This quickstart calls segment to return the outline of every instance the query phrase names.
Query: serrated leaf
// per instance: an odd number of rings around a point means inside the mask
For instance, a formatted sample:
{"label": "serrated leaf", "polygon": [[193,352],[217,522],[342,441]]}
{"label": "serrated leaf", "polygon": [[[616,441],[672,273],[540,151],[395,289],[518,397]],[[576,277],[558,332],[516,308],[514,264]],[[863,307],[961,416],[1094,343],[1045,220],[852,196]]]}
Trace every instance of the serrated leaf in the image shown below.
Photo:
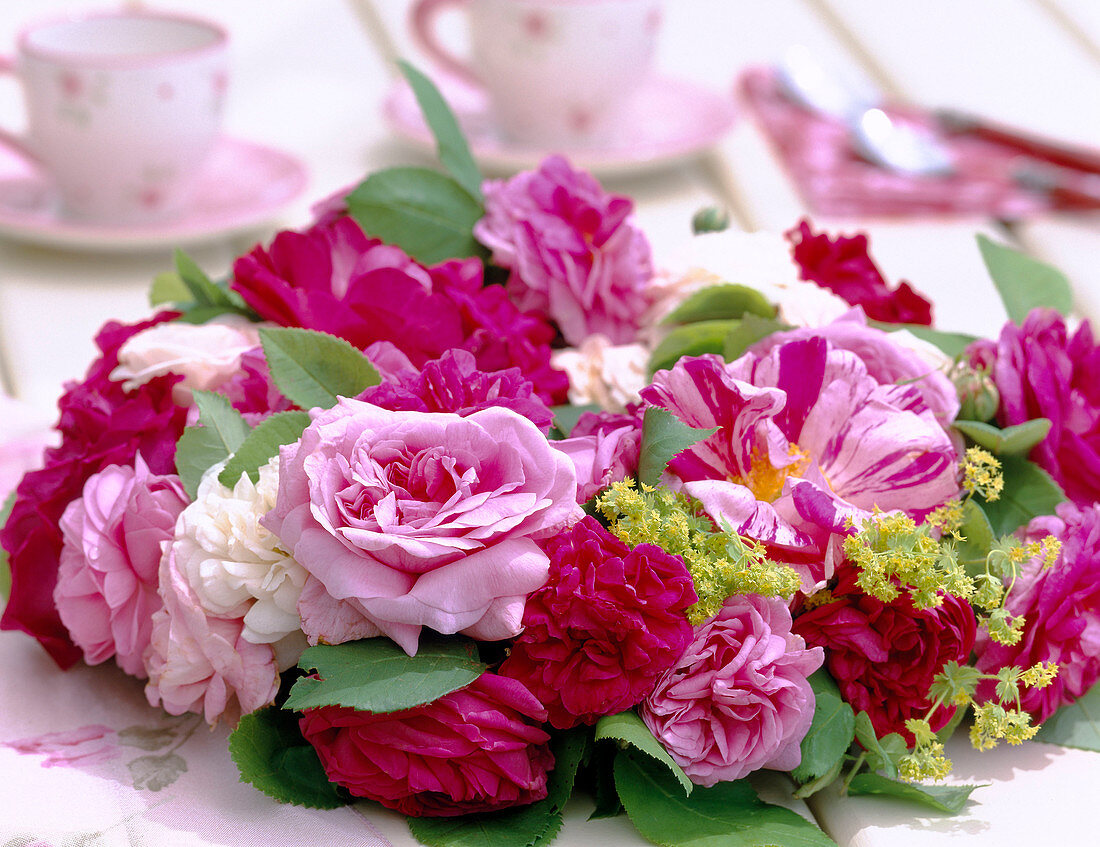
{"label": "serrated leaf", "polygon": [[637,714],[631,710],[617,714],[600,718],[595,727],[595,740],[615,740],[626,744],[650,757],[665,767],[681,786],[684,796],[689,795],[695,787],[684,771],[673,759]]}
{"label": "serrated leaf", "polygon": [[440,160],[455,180],[471,197],[480,202],[482,198],[481,186],[482,176],[452,111],[431,80],[407,62],[400,59],[397,64],[411,87],[426,122],[430,128],[435,139]]}
{"label": "serrated leaf", "polygon": [[638,477],[640,483],[651,485],[656,485],[668,464],[677,454],[712,435],[718,428],[701,429],[689,426],[667,410],[660,407],[652,406],[645,410],[640,450]]}
{"label": "serrated leaf", "polygon": [[597,404],[587,404],[577,405],[567,404],[552,407],[553,419],[553,429],[560,433],[564,437],[568,437],[579,420],[581,416],[588,412],[599,412],[603,408]]}
{"label": "serrated leaf", "polygon": [[972,577],[985,570],[986,557],[996,539],[992,526],[983,509],[974,499],[963,502],[963,522],[959,530],[965,539],[957,543],[956,550],[957,559]]}
{"label": "serrated leaf", "polygon": [[299,731],[297,717],[272,706],[243,716],[229,738],[229,751],[240,772],[242,781],[250,783],[262,792],[281,802],[322,809],[334,809],[345,804],[336,786],[329,781],[315,751],[304,739]]}
{"label": "serrated leaf", "polygon": [[219,475],[220,483],[231,490],[246,472],[254,484],[259,480],[259,469],[278,453],[281,446],[297,441],[306,427],[311,423],[308,413],[297,411],[289,411],[274,414],[263,420],[248,434]]}
{"label": "serrated leaf", "polygon": [[1036,516],[1054,513],[1058,504],[1067,501],[1064,492],[1048,473],[1030,461],[1016,456],[1006,456],[1001,458],[1004,481],[1004,488],[998,500],[982,502],[981,506],[989,520],[993,532],[997,537],[1010,534]]}
{"label": "serrated leaf", "polygon": [[177,471],[185,490],[191,499],[195,499],[202,475],[212,466],[228,458],[243,441],[250,429],[240,413],[235,410],[224,397],[205,391],[194,391],[195,400],[200,409],[200,426],[187,426],[177,442],[175,457]]}
{"label": "serrated leaf", "polygon": [[762,802],[745,781],[719,783],[710,788],[697,787],[689,797],[684,797],[675,780],[661,766],[644,756],[624,751],[615,758],[615,779],[618,793],[634,825],[643,836],[664,847],[806,847],[836,847],[835,842],[812,823],[791,810]]}
{"label": "serrated leaf", "polygon": [[711,321],[701,321],[676,327],[659,343],[651,355],[648,365],[650,373],[672,368],[679,359],[685,356],[697,356],[707,354],[722,354],[726,337],[736,324],[737,320],[715,320]]}
{"label": "serrated leaf", "polygon": [[259,330],[260,338],[273,379],[281,392],[292,402],[303,409],[330,408],[336,405],[339,396],[354,397],[370,386],[377,385],[380,380],[378,372],[362,352],[345,340],[326,333],[297,328],[279,328],[267,327]]}
{"label": "serrated leaf", "polygon": [[[5,602],[10,595],[11,577],[7,550],[0,545],[0,596]],[[16,498],[16,492],[12,491],[5,500],[0,512],[0,530],[2,530],[11,514]]]}
{"label": "serrated leaf", "polygon": [[240,412],[236,410],[225,396],[210,391],[194,390],[193,395],[194,401],[200,412],[199,423],[215,432],[226,450],[226,455],[232,454],[244,441],[252,430]]}
{"label": "serrated leaf", "polygon": [[875,321],[868,321],[868,325],[890,332],[902,330],[907,330],[914,336],[935,346],[948,356],[954,358],[962,355],[971,344],[976,341],[977,337],[969,334],[945,332],[921,325],[911,324],[891,324]]}
{"label": "serrated leaf", "polygon": [[964,808],[971,794],[979,785],[957,786],[916,784],[890,779],[878,773],[860,773],[853,778],[849,786],[848,793],[855,796],[876,795],[912,801],[944,812],[956,814]]}
{"label": "serrated leaf", "polygon": [[773,318],[765,318],[752,314],[747,314],[730,329],[725,338],[722,354],[724,359],[728,362],[734,361],[742,355],[754,344],[773,333],[789,329],[787,325]]}
{"label": "serrated leaf", "polygon": [[776,308],[758,290],[742,285],[726,283],[704,288],[688,297],[661,322],[665,324],[687,324],[699,322],[726,319],[738,319],[749,313],[765,318],[775,318]]}
{"label": "serrated leaf", "polygon": [[1002,429],[984,422],[964,420],[956,420],[953,426],[976,444],[1000,456],[1007,455],[1025,455],[1045,438],[1050,431],[1051,421],[1045,418],[1038,418]]}
{"label": "serrated leaf", "polygon": [[837,761],[829,771],[822,775],[799,786],[792,794],[793,798],[804,799],[810,797],[832,784],[840,775],[843,769],[844,760],[842,759]]}
{"label": "serrated leaf", "polygon": [[349,213],[367,233],[399,247],[422,264],[433,265],[452,258],[482,257],[488,254],[473,237],[473,226],[485,215],[483,206],[452,178],[429,169],[404,167],[375,172],[349,194],[346,201]]}
{"label": "serrated leaf", "polygon": [[1042,724],[1034,739],[1045,743],[1080,749],[1100,752],[1100,684],[1096,684],[1073,704],[1063,706]]}
{"label": "serrated leaf", "polygon": [[151,307],[167,304],[177,304],[189,302],[191,298],[191,292],[177,271],[165,271],[155,276],[151,285],[148,299]]}
{"label": "serrated leaf", "polygon": [[807,678],[815,695],[814,715],[810,728],[801,743],[801,763],[790,775],[801,784],[811,782],[833,771],[842,760],[854,737],[855,714],[851,706],[843,700],[835,682],[824,670],[819,670]]}
{"label": "serrated leaf", "polygon": [[977,239],[983,260],[998,291],[1010,320],[1020,325],[1032,309],[1041,307],[1052,308],[1067,316],[1073,308],[1072,289],[1066,277],[1057,269],[1026,254],[995,242],[983,235],[978,235]]}
{"label": "serrated leaf", "polygon": [[410,657],[395,643],[383,636],[337,645],[320,645],[308,648],[299,660],[299,667],[308,672],[316,669],[320,679],[305,677],[295,682],[284,708],[298,710],[314,707],[336,705],[379,713],[398,711],[427,703],[471,683],[488,668],[476,659],[476,650],[472,642],[461,639],[422,639],[416,656]]}
{"label": "serrated leaf", "polygon": [[879,739],[867,712],[861,711],[855,717],[855,736],[865,752],[868,765],[873,771],[883,771],[890,779],[896,779],[898,774],[898,762],[908,751],[904,738],[899,733],[891,733]]}
{"label": "serrated leaf", "polygon": [[178,277],[190,294],[193,303],[197,306],[231,305],[225,295],[191,257],[181,250],[177,249],[174,255]]}

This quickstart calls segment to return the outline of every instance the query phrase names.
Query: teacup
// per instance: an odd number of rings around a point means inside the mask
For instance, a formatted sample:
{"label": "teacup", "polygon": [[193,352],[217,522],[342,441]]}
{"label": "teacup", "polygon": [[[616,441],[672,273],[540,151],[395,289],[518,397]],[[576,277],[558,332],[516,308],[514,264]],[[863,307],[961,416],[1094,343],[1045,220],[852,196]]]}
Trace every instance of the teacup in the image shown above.
{"label": "teacup", "polygon": [[[412,30],[423,49],[443,68],[486,90],[499,128],[511,141],[545,146],[596,146],[614,133],[633,96],[651,74],[661,16],[660,0],[417,0],[412,9]],[[468,18],[471,54],[468,60],[450,53],[441,43],[437,29],[441,14],[449,7],[463,10]]]}
{"label": "teacup", "polygon": [[22,84],[27,118],[26,135],[0,132],[0,141],[23,155],[53,183],[62,215],[89,221],[122,224],[165,220],[181,214],[188,204],[197,176],[218,138],[228,77],[227,33],[218,25],[201,19],[169,13],[130,11],[95,14],[33,25],[19,34],[15,59],[0,56],[0,70],[14,74]]}

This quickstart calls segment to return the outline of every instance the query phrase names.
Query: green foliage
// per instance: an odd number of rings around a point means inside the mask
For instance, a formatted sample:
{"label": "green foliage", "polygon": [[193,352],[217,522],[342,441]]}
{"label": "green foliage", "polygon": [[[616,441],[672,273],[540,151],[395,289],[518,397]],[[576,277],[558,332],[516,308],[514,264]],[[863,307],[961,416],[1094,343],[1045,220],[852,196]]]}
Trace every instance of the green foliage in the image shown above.
{"label": "green foliage", "polygon": [[813,721],[801,744],[801,763],[791,774],[796,781],[803,784],[816,780],[837,769],[854,737],[855,717],[852,707],[843,700],[835,682],[825,670],[817,670],[808,680],[815,695],[815,707]]}
{"label": "green foliage", "polygon": [[177,271],[166,271],[155,275],[150,288],[148,298],[150,306],[155,307],[163,305],[170,305],[190,302],[191,292]]}
{"label": "green foliage", "polygon": [[865,753],[865,760],[872,771],[882,771],[889,779],[896,779],[898,775],[898,762],[908,752],[905,740],[899,733],[890,733],[882,738],[878,738],[868,714],[861,710],[855,717],[855,735]]}
{"label": "green foliage", "polygon": [[595,727],[595,740],[613,740],[629,746],[645,754],[666,767],[677,781],[682,789],[684,796],[690,795],[694,786],[682,769],[672,758],[636,713],[632,710],[600,718]]}
{"label": "green foliage", "polygon": [[762,802],[746,781],[719,783],[710,788],[697,787],[687,798],[666,769],[647,757],[624,751],[615,758],[615,782],[621,800],[634,825],[643,836],[664,847],[807,847],[835,847],[835,843],[815,825],[791,810]]}
{"label": "green foliage", "polygon": [[724,340],[722,355],[727,362],[731,362],[742,356],[753,344],[774,333],[791,328],[775,318],[767,318],[751,313],[747,313],[730,328]]}
{"label": "green foliage", "polygon": [[940,811],[955,814],[963,809],[973,791],[980,786],[975,785],[957,786],[921,784],[897,781],[876,773],[860,773],[853,778],[848,789],[849,795],[877,795],[912,801]]}
{"label": "green foliage", "polygon": [[688,356],[696,356],[708,354],[722,354],[726,336],[737,323],[733,318],[724,320],[705,320],[679,326],[670,331],[652,352],[648,365],[650,374],[672,368],[681,357]]}
{"label": "green foliage", "polygon": [[776,308],[757,290],[743,285],[725,283],[705,288],[689,296],[671,313],[661,322],[665,324],[684,324],[740,318],[748,312],[764,318],[775,318]]}
{"label": "green foliage", "polygon": [[196,390],[192,393],[200,411],[199,426],[187,426],[177,443],[175,459],[178,474],[184,487],[190,498],[194,499],[203,473],[212,466],[228,458],[243,442],[250,431],[250,427],[238,411],[234,409],[226,398],[212,392]]}
{"label": "green foliage", "polygon": [[204,323],[222,314],[238,314],[251,318],[255,317],[242,298],[225,285],[213,282],[199,266],[183,251],[177,250],[175,254],[176,271],[159,274],[154,278],[149,294],[150,306],[169,305],[183,313],[179,320],[191,323]]}
{"label": "green foliage", "polygon": [[362,352],[345,340],[326,333],[297,328],[283,328],[265,327],[258,332],[273,379],[280,390],[291,402],[304,409],[334,407],[340,397],[355,397],[368,387],[379,384],[380,378],[378,372]]}
{"label": "green foliage", "polygon": [[1002,460],[1002,469],[1004,481],[1004,489],[997,501],[981,503],[982,508],[988,518],[994,535],[999,537],[1010,534],[1036,516],[1054,513],[1056,506],[1066,500],[1064,492],[1048,473],[1029,461],[1017,456],[1005,456]]}
{"label": "green foliage", "polygon": [[985,570],[987,556],[996,539],[991,524],[982,507],[972,498],[962,504],[963,522],[958,530],[964,539],[956,543],[956,554],[959,564],[964,567],[969,576],[974,577]]}
{"label": "green foliage", "polygon": [[299,411],[288,411],[272,415],[262,421],[248,434],[219,475],[219,482],[228,488],[233,489],[243,473],[247,473],[254,484],[258,481],[260,467],[277,454],[280,446],[297,441],[310,422],[309,414]]}
{"label": "green foliage", "polygon": [[[5,602],[10,595],[11,577],[7,551],[0,545],[0,596]],[[0,530],[5,526],[15,504],[16,494],[13,490],[0,509]]]}
{"label": "green foliage", "polygon": [[450,108],[430,79],[404,60],[397,63],[413,91],[426,122],[434,135],[440,160],[457,182],[471,197],[480,202],[482,198],[481,188],[482,176],[471,154],[465,138]]}
{"label": "green foliage", "polygon": [[707,206],[699,209],[693,215],[691,222],[692,233],[696,235],[707,233],[724,231],[728,229],[730,224],[730,214],[725,208],[716,206]]}
{"label": "green foliage", "polygon": [[1044,722],[1036,735],[1035,740],[1056,745],[1100,752],[1100,684],[1096,684],[1074,703],[1062,707]]}
{"label": "green foliage", "polygon": [[337,808],[345,804],[336,786],[328,780],[317,754],[301,735],[296,717],[273,706],[243,716],[229,738],[230,753],[239,770],[242,781],[250,783],[263,793],[281,802],[322,809]]}
{"label": "green foliage", "polygon": [[567,404],[552,407],[553,421],[551,437],[555,437],[555,433],[561,437],[568,437],[582,415],[588,412],[599,412],[602,408],[597,404],[589,404],[577,405]]}
{"label": "green foliage", "polygon": [[1042,307],[1052,308],[1067,316],[1073,307],[1071,287],[1065,276],[1058,270],[1032,257],[979,235],[978,245],[987,268],[1004,304],[1009,319],[1018,324],[1022,323],[1032,309]]}
{"label": "green foliage", "polygon": [[452,258],[483,257],[487,254],[474,238],[472,228],[484,215],[484,207],[465,188],[449,176],[424,168],[402,167],[373,173],[347,196],[348,212],[367,233],[399,247],[422,264],[433,265]]}
{"label": "green foliage", "polygon": [[717,428],[701,429],[689,426],[667,410],[660,407],[650,406],[644,414],[638,473],[639,482],[645,485],[656,485],[670,460],[681,452],[717,432]]}
{"label": "green foliage", "polygon": [[299,662],[299,667],[308,672],[316,669],[320,678],[302,677],[294,685],[283,708],[298,710],[314,707],[336,705],[377,713],[399,711],[430,702],[471,683],[487,669],[479,660],[473,642],[461,639],[446,640],[422,638],[417,655],[410,657],[389,638],[377,637],[336,645],[319,645],[306,649]]}
{"label": "green foliage", "polygon": [[1038,418],[1002,429],[984,422],[964,420],[956,420],[953,426],[973,442],[999,456],[1014,455],[1025,455],[1045,438],[1051,427],[1051,420],[1044,418]]}

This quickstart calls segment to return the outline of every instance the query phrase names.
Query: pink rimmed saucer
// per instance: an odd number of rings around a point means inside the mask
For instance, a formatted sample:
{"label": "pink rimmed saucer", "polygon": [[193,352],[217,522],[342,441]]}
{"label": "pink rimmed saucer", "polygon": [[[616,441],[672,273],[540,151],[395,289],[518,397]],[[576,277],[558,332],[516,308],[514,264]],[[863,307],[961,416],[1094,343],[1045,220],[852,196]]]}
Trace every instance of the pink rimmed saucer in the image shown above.
{"label": "pink rimmed saucer", "polygon": [[60,213],[49,183],[22,161],[6,154],[0,162],[0,235],[49,246],[102,251],[151,250],[225,238],[259,228],[302,194],[308,184],[305,164],[289,154],[262,145],[224,137],[217,145],[198,180],[193,202],[183,217],[145,224],[110,225],[72,219]]}
{"label": "pink rimmed saucer", "polygon": [[[484,169],[501,174],[534,167],[551,152],[565,155],[574,166],[605,176],[631,174],[670,165],[698,153],[720,140],[732,126],[735,118],[733,100],[691,82],[659,76],[650,80],[633,98],[613,135],[597,145],[558,149],[516,144],[503,137],[494,122],[486,92],[440,72],[435,79],[466,135],[473,154]],[[430,149],[435,145],[410,88],[402,82],[391,91],[384,104],[384,113],[392,129],[399,135]]]}

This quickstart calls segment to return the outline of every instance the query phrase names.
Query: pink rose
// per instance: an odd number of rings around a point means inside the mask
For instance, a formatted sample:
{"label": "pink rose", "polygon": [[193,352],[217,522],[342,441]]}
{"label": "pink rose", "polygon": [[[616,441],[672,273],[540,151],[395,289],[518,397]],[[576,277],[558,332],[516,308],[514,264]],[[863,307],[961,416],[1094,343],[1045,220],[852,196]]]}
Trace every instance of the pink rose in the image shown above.
{"label": "pink rose", "polygon": [[642,432],[643,410],[640,404],[632,404],[625,413],[589,412],[582,414],[569,437],[552,442],[554,447],[569,457],[575,467],[578,483],[578,502],[585,503],[609,485],[637,475]]}
{"label": "pink rose", "polygon": [[307,585],[309,601],[298,602],[306,633],[334,644],[334,634],[318,631],[310,621],[333,619],[332,603],[342,601],[413,655],[423,625],[445,634],[462,632],[482,640],[504,639],[519,632],[525,596],[545,582],[549,559],[534,541],[578,518],[575,471],[567,458],[552,448],[533,422],[508,409],[493,407],[462,417],[455,414],[389,411],[357,400],[343,399],[331,410],[317,410],[299,442],[282,448],[277,503],[264,522],[323,587],[329,599]]}
{"label": "pink rose", "polygon": [[139,455],[133,468],[113,465],[87,479],[81,498],[68,505],[60,524],[64,540],[54,597],[61,619],[89,664],[98,664],[114,656],[121,669],[134,676],[145,677],[143,654],[151,639],[152,615],[163,605],[157,590],[162,545],[172,539],[175,522],[188,501],[177,476],[154,476]]}
{"label": "pink rose", "polygon": [[800,636],[791,633],[791,615],[783,599],[740,594],[728,599],[716,616],[695,629],[695,637],[676,664],[658,680],[654,691],[643,703],[640,716],[694,783],[709,787],[720,781],[734,781],[758,769],[792,770],[801,762],[800,744],[812,721],[816,698],[806,678],[820,667],[824,657],[820,647],[808,648]]}
{"label": "pink rose", "polygon": [[149,677],[145,691],[149,703],[175,715],[190,712],[201,713],[212,727],[222,718],[234,726],[242,715],[272,703],[279,687],[279,677],[272,645],[253,643],[243,638],[243,618],[221,618],[207,615],[186,578],[177,567],[173,548],[169,547],[161,563],[159,581],[164,607],[153,615],[151,646],[146,655],[146,669]]}
{"label": "pink rose", "polygon": [[565,159],[556,156],[546,159],[537,171],[523,172],[509,180],[489,181],[484,185],[486,216],[474,228],[476,237],[493,251],[493,262],[513,271],[506,286],[521,310],[534,310],[556,322],[569,345],[579,345],[589,334],[602,333],[614,344],[632,343],[652,303],[648,287],[653,274],[650,247],[643,234],[628,220],[634,206],[628,198],[605,193],[599,183],[586,172],[573,170]]}
{"label": "pink rose", "polygon": [[547,771],[553,766],[553,756],[548,747],[549,736],[538,726],[547,716],[539,701],[518,682],[486,672],[469,685],[428,704],[400,712],[376,714],[336,706],[307,710],[300,719],[301,732],[317,751],[329,779],[347,789],[354,796],[367,797],[407,815],[445,817],[529,804],[546,797]]}

